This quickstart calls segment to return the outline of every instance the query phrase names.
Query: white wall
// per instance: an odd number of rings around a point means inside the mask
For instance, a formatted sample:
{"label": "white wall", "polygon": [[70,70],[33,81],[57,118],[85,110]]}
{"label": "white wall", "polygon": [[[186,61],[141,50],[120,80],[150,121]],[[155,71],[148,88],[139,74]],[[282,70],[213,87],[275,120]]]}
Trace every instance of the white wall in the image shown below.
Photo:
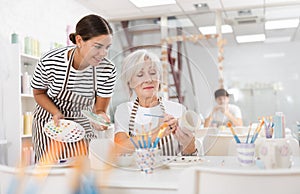
{"label": "white wall", "polygon": [[48,1],[44,0],[0,0],[0,11],[1,25],[0,32],[1,40],[8,42],[10,42],[10,35],[14,32],[20,35],[21,42],[25,36],[30,36],[39,40],[42,45],[42,51],[46,51],[50,49],[51,46],[51,42],[57,42],[66,45],[67,37],[66,29],[67,25],[71,25],[72,29],[75,29],[75,26],[79,19],[88,14],[93,13],[77,2],[73,0],[52,0]]}
{"label": "white wall", "polygon": [[[271,44],[261,43],[244,44],[233,47],[225,47],[224,75],[227,82],[228,87],[238,87],[236,88],[254,87],[253,91],[247,89],[242,91],[245,97],[236,103],[244,109],[243,112],[245,116],[249,117],[245,119],[247,122],[256,120],[260,116],[274,115],[275,111],[283,112],[286,116],[287,127],[294,128],[295,122],[300,120],[300,87],[300,69],[299,54],[300,42],[275,43]],[[275,90],[267,86],[273,83],[281,83],[282,90]],[[257,83],[255,84],[249,87],[249,83]]]}
{"label": "white wall", "polygon": [[[300,120],[300,87],[300,69],[299,54],[300,42],[294,41],[295,42],[277,43],[252,43],[229,46],[224,46],[224,74],[225,88],[228,89],[236,88],[240,98],[234,103],[241,107],[245,124],[258,121],[258,117],[274,115],[277,112],[283,112],[286,117],[286,126],[295,130],[295,122]],[[195,71],[194,81],[197,87],[197,97],[200,109],[199,112],[205,115],[211,110],[214,90],[218,88],[218,73],[216,67],[217,49],[215,48],[214,41],[211,42],[212,47],[207,47],[202,44],[207,42],[200,41],[196,44],[188,43],[188,51],[189,59],[194,61],[197,67]],[[207,78],[208,87],[203,82],[203,77]],[[198,68],[204,74],[199,74]]]}
{"label": "white wall", "polygon": [[[300,72],[298,56],[300,45],[298,41],[283,43],[252,43],[236,45],[231,43],[224,46],[224,74],[225,88],[228,89],[236,88],[240,98],[234,103],[241,107],[244,118],[245,126],[252,122],[258,122],[258,117],[265,116],[270,116],[275,114],[275,112],[283,112],[286,116],[287,127],[291,128],[295,128],[295,122],[300,120],[300,97],[300,90],[298,89],[300,84]],[[205,116],[211,111],[214,104],[214,98],[213,93],[219,86],[218,82],[217,57],[216,40],[207,41],[203,40],[196,43],[186,42],[187,49],[187,53],[181,52],[190,62],[196,90],[196,95],[193,94],[185,59],[183,61],[182,87],[186,101],[185,104],[189,109],[193,109]],[[135,45],[142,44],[150,40],[157,42],[159,38],[156,34],[151,37],[144,35],[140,35],[140,38],[135,38]],[[281,89],[273,89],[278,87]]]}

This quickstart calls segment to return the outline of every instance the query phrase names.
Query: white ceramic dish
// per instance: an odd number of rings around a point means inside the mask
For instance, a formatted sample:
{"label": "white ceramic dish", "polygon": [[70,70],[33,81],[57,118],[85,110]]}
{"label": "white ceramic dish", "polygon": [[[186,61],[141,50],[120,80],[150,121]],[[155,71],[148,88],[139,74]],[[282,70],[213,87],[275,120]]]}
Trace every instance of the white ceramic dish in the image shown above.
{"label": "white ceramic dish", "polygon": [[84,138],[85,132],[84,128],[79,124],[73,121],[68,120],[60,119],[58,127],[57,125],[56,127],[53,120],[52,120],[45,125],[43,129],[47,136],[57,141],[64,142],[76,142]]}

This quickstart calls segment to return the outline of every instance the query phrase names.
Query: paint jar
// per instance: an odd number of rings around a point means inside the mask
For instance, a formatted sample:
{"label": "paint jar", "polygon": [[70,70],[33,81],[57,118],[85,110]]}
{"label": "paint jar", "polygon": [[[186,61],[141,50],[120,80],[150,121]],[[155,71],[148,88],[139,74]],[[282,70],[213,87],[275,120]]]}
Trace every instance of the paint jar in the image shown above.
{"label": "paint jar", "polygon": [[19,40],[18,34],[14,33],[12,34],[11,35],[11,42],[12,44],[16,44],[20,41]]}
{"label": "paint jar", "polygon": [[26,135],[31,135],[32,133],[32,125],[33,117],[32,112],[25,112],[23,116],[23,134]]}

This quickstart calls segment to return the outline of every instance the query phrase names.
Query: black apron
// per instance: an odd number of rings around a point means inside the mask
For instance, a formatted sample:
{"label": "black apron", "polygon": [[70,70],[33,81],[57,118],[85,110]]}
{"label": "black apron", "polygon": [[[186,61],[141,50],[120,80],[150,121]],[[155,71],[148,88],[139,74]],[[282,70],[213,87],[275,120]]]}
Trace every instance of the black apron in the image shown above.
{"label": "black apron", "polygon": [[67,143],[63,142],[58,142],[48,137],[43,130],[43,128],[47,122],[51,121],[52,115],[47,111],[41,107],[37,104],[34,112],[33,133],[33,146],[35,154],[35,161],[40,163],[56,161],[72,157],[79,156],[87,155],[88,151],[88,145],[91,139],[96,137],[90,125],[90,122],[82,115],[81,110],[87,110],[91,111],[94,104],[94,100],[96,95],[96,77],[95,68],[93,68],[93,77],[94,87],[95,92],[93,98],[88,98],[77,94],[69,90],[67,90],[67,86],[71,67],[73,62],[75,48],[71,54],[63,86],[61,90],[56,97],[52,98],[51,99],[64,116],[66,120],[67,119],[72,120],[78,123],[85,128],[85,134],[84,139],[80,140],[81,141]]}

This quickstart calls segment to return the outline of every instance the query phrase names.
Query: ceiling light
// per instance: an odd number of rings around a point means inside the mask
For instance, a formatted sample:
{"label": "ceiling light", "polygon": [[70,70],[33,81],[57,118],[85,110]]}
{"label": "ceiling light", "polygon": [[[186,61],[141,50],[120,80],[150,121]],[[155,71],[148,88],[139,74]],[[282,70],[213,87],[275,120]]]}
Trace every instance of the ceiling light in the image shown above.
{"label": "ceiling light", "polygon": [[208,4],[206,3],[197,3],[199,4],[194,4],[194,6],[197,10],[198,9],[208,8]]}
{"label": "ceiling light", "polygon": [[250,10],[239,10],[238,13],[239,16],[251,16],[252,15],[252,11]]}
{"label": "ceiling light", "polygon": [[265,39],[265,34],[254,34],[252,35],[248,35],[236,36],[236,41],[239,43],[257,42],[264,41]]}
{"label": "ceiling light", "polygon": [[269,21],[268,20],[265,24],[265,29],[268,30],[280,29],[291,28],[297,28],[299,24],[299,20],[298,18],[296,19],[279,20]]}
{"label": "ceiling light", "polygon": [[[186,18],[177,18],[173,19],[169,19],[168,22],[168,26],[169,28],[184,27],[192,27],[194,26],[190,19]],[[161,25],[159,20],[155,23]]]}
{"label": "ceiling light", "polygon": [[[214,34],[218,33],[216,31],[216,26],[205,26],[203,27],[199,27],[200,32],[204,35],[210,34]],[[233,31],[231,26],[229,25],[222,25],[221,28],[221,30],[223,34],[228,33],[232,33]]]}
{"label": "ceiling light", "polygon": [[132,3],[137,7],[145,7],[158,6],[163,5],[176,4],[176,0],[128,0]]}

